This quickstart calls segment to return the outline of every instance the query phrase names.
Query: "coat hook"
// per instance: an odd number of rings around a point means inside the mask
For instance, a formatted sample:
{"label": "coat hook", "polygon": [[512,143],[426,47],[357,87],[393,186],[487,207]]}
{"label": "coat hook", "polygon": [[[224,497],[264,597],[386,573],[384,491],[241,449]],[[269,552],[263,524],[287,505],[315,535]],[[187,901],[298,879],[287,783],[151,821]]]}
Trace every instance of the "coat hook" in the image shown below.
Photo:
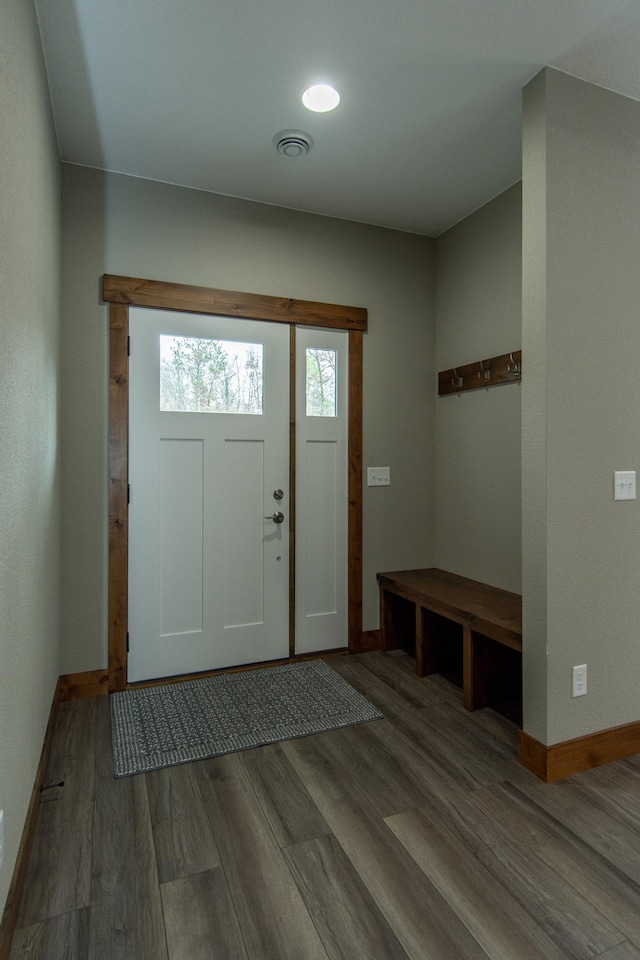
{"label": "coat hook", "polygon": [[479,362],[480,367],[480,371],[478,371],[478,378],[483,379],[486,384],[490,379],[491,373],[490,369],[484,367],[483,361]]}
{"label": "coat hook", "polygon": [[510,364],[507,364],[507,370],[511,372],[516,376],[520,376],[521,371],[520,368],[520,363],[514,359],[513,353],[510,353]]}
{"label": "coat hook", "polygon": [[453,387],[463,388],[463,377],[458,375],[456,368],[453,368],[454,377],[450,380]]}

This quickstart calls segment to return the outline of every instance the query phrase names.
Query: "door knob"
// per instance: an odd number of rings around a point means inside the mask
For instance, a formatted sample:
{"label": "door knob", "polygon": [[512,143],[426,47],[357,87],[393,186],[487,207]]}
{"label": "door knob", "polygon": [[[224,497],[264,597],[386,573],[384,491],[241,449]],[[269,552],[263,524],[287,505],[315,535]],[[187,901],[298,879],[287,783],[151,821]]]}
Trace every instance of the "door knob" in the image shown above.
{"label": "door knob", "polygon": [[277,524],[281,524],[284,520],[284,514],[279,511],[273,513],[273,515],[265,516],[265,519],[270,519]]}

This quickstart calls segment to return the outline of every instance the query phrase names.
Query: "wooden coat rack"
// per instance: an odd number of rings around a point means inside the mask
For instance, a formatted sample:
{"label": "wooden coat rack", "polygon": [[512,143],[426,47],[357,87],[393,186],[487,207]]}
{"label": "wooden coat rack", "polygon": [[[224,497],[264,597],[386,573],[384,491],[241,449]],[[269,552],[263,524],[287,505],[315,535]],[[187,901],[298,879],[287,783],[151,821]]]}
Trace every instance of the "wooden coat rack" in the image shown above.
{"label": "wooden coat rack", "polygon": [[457,394],[470,390],[485,388],[508,382],[520,380],[522,375],[522,353],[520,349],[510,353],[453,368],[438,373],[438,392],[440,396],[451,394]]}

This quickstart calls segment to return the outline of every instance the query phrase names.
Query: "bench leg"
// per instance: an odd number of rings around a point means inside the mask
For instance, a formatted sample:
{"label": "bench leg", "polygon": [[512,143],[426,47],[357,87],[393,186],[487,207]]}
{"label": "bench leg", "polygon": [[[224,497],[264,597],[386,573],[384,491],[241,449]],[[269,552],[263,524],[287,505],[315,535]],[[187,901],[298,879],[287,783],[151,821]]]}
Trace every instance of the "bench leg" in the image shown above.
{"label": "bench leg", "polygon": [[380,591],[380,623],[382,646],[383,651],[395,649],[400,646],[395,625],[393,614],[393,602],[392,598],[387,591],[381,588]]}
{"label": "bench leg", "polygon": [[424,609],[416,604],[416,625],[415,629],[416,639],[416,672],[418,677],[424,677],[438,672],[434,647],[434,616],[432,612]]}
{"label": "bench leg", "polygon": [[472,711],[489,705],[490,700],[489,691],[489,659],[486,638],[470,629],[467,624],[463,628],[463,684],[464,706],[467,710]]}

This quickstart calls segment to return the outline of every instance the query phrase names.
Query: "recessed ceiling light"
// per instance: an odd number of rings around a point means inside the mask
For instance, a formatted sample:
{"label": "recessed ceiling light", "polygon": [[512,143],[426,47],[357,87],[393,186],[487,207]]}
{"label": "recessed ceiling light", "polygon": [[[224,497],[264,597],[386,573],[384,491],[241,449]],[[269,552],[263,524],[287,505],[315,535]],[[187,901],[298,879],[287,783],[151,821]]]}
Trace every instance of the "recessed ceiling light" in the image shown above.
{"label": "recessed ceiling light", "polygon": [[328,112],[336,108],[340,101],[340,96],[337,90],[331,86],[326,84],[317,84],[311,86],[305,90],[302,96],[302,101],[304,106],[311,111],[321,113]]}

